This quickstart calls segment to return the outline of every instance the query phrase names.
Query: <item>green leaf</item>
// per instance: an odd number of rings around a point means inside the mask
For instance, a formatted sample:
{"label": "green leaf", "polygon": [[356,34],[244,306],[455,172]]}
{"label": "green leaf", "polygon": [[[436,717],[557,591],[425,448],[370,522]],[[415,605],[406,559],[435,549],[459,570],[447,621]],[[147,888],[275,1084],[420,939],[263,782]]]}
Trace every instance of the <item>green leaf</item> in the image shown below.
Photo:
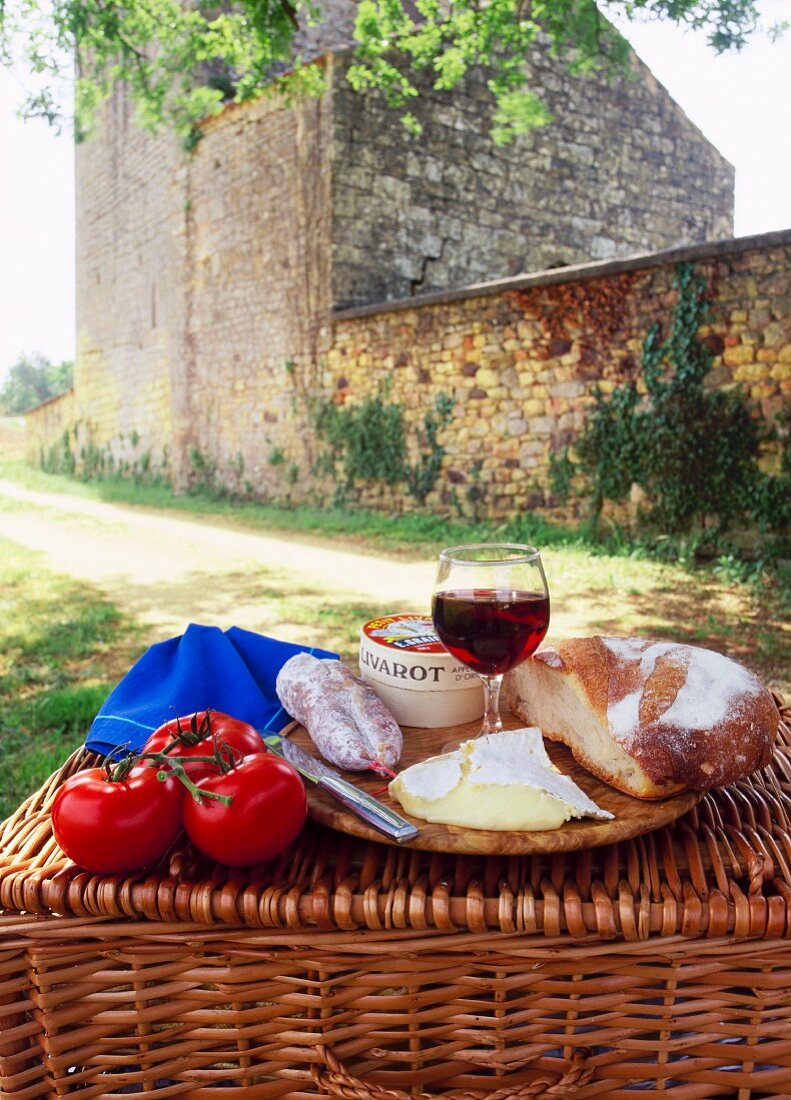
{"label": "green leaf", "polygon": [[[25,62],[32,74],[22,111],[59,126],[70,116],[72,92],[62,77],[73,61],[79,76],[73,105],[75,133],[84,137],[116,81],[124,83],[140,124],[154,130],[170,126],[190,145],[204,118],[217,113],[229,99],[243,101],[264,93],[282,95],[287,103],[297,96],[322,94],[319,66],[304,63],[295,51],[296,30],[319,23],[323,8],[312,0],[241,0],[226,8],[205,8],[175,0],[21,0],[10,6],[0,0],[0,65]],[[530,83],[527,62],[540,35],[549,52],[576,74],[600,69],[609,75],[629,71],[629,45],[606,18],[608,11],[668,21],[704,33],[715,52],[741,48],[758,29],[757,0],[599,0],[496,0],[452,0],[360,0],[355,17],[356,56],[347,76],[359,92],[378,91],[397,109],[416,98],[422,85],[449,93],[474,72],[485,75],[491,95],[493,140],[500,145],[551,120]],[[414,113],[402,115],[408,128],[418,129]],[[783,27],[776,23],[767,32],[776,37]]]}

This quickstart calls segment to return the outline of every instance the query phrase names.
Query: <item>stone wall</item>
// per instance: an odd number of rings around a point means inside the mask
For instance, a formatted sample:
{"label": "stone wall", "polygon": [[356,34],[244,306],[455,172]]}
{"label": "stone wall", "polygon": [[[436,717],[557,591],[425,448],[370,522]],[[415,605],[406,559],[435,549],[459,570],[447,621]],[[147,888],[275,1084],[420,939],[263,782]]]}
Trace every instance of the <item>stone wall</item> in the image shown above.
{"label": "stone wall", "polygon": [[[700,333],[716,356],[709,382],[722,388],[739,384],[768,422],[791,403],[791,231],[775,234],[511,280],[392,306],[351,311],[336,316],[333,344],[324,361],[323,388],[337,403],[358,402],[386,383],[390,398],[404,406],[413,430],[441,392],[451,396],[455,404],[452,422],[440,437],[447,451],[437,488],[426,503],[436,510],[474,509],[496,518],[511,516],[527,508],[553,505],[548,488],[549,456],[573,440],[583,426],[595,384],[607,392],[637,372],[644,335],[658,321],[666,334],[675,296],[670,284],[677,261],[689,258],[708,283],[714,318]],[[396,510],[416,507],[403,489],[363,485],[361,499],[370,506]]]}
{"label": "stone wall", "polygon": [[299,370],[306,359],[314,362],[329,333],[330,184],[328,101],[318,98],[287,111],[271,100],[229,110],[209,125],[197,153],[186,169],[192,209],[185,311],[188,330],[189,475],[192,479],[211,476],[215,465],[225,483],[247,492],[264,481],[286,479],[288,471],[279,467],[276,428],[293,421],[288,369]]}
{"label": "stone wall", "polygon": [[[585,421],[595,384],[607,392],[637,371],[644,333],[657,321],[666,333],[675,298],[671,283],[676,263],[689,259],[707,280],[713,307],[713,321],[701,331],[715,356],[709,383],[722,387],[739,385],[767,421],[791,404],[791,231],[586,265],[338,313],[328,328],[309,326],[286,290],[274,303],[263,303],[257,346],[243,338],[251,317],[240,289],[238,311],[227,316],[227,294],[213,311],[212,289],[252,262],[247,254],[262,226],[253,222],[248,239],[227,240],[225,252],[206,226],[194,229],[198,278],[192,291],[196,322],[189,399],[193,474],[198,456],[221,483],[260,499],[327,504],[336,487],[331,478],[315,473],[315,460],[323,445],[308,428],[306,401],[321,396],[344,407],[383,391],[402,406],[413,442],[425,414],[441,393],[453,399],[452,421],[439,436],[446,451],[437,485],[425,506],[451,514],[475,511],[497,518],[554,505],[548,487],[549,456],[573,440]],[[70,418],[84,414],[87,397],[48,402],[27,419],[42,446],[58,440]],[[404,486],[359,485],[363,504],[391,512],[417,508]],[[285,367],[290,345],[269,342],[266,330],[277,309],[294,310],[307,327],[293,329],[289,338],[304,351]],[[293,239],[272,233],[270,261],[280,271],[292,247],[294,262],[303,263],[313,238],[291,225]],[[314,210],[317,237],[327,229],[326,204]],[[302,119],[302,149],[314,148],[308,119]],[[283,155],[297,132],[284,128]]]}
{"label": "stone wall", "polygon": [[420,136],[411,135],[379,97],[355,95],[341,73],[335,83],[333,102],[333,300],[337,308],[394,299],[484,280],[731,236],[733,224],[733,170],[638,59],[633,57],[634,79],[607,80],[599,74],[574,78],[537,48],[530,61],[531,79],[555,118],[552,123],[499,148],[490,140],[491,98],[481,73],[447,94],[424,88],[413,110],[424,128]]}
{"label": "stone wall", "polygon": [[170,472],[173,457],[183,453],[185,441],[184,376],[186,329],[183,305],[186,275],[184,246],[187,218],[181,176],[183,155],[173,139],[152,137],[133,124],[126,98],[116,91],[101,118],[97,135],[77,148],[77,350],[74,381],[75,411],[81,448],[98,449],[115,465],[143,461]]}
{"label": "stone wall", "polygon": [[[78,149],[78,341],[73,414],[79,437],[78,459],[131,474],[165,473],[179,490],[204,481],[260,498],[325,500],[334,487],[314,473],[320,446],[310,432],[308,405],[323,393],[351,402],[375,391],[384,378],[417,424],[438,392],[449,393],[456,403],[442,484],[467,492],[471,469],[498,470],[488,497],[496,515],[517,507],[543,483],[548,451],[579,429],[593,377],[623,368],[647,316],[663,311],[648,275],[644,287],[629,266],[605,277],[601,268],[518,278],[483,291],[467,288],[435,301],[428,288],[458,286],[537,264],[547,266],[729,231],[733,172],[641,66],[636,82],[610,88],[595,77],[571,91],[567,76],[533,59],[557,122],[502,152],[491,145],[480,83],[450,97],[434,94],[425,107],[426,132],[416,141],[372,100],[353,97],[342,72],[347,62],[328,54],[325,97],[288,107],[270,98],[228,108],[205,126],[204,137],[191,156],[166,137],[152,138],[132,124],[123,94],[113,95],[96,137]],[[421,293],[389,310],[332,316],[340,303]],[[549,287],[557,284],[580,296],[574,317],[558,310]],[[450,497],[439,492],[430,504],[447,507]],[[397,494],[395,507],[412,505]]]}
{"label": "stone wall", "polygon": [[73,441],[71,437],[76,418],[74,396],[73,390],[69,390],[44,402],[25,415],[25,443],[27,460],[32,464],[58,469],[61,464],[61,458],[73,453]]}

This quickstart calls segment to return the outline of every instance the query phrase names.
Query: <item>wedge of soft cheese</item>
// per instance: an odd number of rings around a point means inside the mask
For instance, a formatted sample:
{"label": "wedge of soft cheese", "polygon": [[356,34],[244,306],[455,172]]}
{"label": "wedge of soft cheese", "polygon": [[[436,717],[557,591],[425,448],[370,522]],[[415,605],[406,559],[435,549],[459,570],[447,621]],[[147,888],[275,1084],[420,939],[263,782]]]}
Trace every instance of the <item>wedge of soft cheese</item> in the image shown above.
{"label": "wedge of soft cheese", "polygon": [[569,819],[587,816],[610,820],[613,815],[597,806],[573,781],[554,768],[546,752],[540,730],[534,727],[484,736],[464,743],[454,752],[431,758],[407,768],[390,783],[389,792],[410,815],[427,821],[488,830],[536,831],[557,828]]}

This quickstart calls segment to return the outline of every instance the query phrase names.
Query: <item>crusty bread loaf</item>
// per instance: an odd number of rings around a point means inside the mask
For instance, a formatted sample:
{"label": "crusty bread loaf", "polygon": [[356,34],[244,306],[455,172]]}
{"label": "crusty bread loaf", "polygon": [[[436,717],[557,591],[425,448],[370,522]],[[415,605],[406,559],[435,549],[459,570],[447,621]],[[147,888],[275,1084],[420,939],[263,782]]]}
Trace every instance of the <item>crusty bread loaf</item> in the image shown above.
{"label": "crusty bread loaf", "polygon": [[528,724],[539,726],[546,737],[565,743],[580,764],[614,787],[639,798],[658,799],[688,789],[703,790],[729,783],[769,763],[779,715],[771,695],[748,669],[719,654],[698,647],[639,639],[593,637],[569,640],[538,653],[505,675],[505,690],[510,709]]}

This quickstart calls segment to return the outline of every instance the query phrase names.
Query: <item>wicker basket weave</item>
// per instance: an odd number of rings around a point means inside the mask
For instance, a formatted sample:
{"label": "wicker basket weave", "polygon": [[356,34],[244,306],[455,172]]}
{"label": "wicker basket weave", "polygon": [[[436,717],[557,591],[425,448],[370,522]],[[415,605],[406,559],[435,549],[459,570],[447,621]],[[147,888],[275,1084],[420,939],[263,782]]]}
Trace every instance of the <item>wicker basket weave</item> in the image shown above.
{"label": "wicker basket weave", "polygon": [[704,1097],[791,1097],[791,737],[786,709],[772,764],[751,779],[712,793],[676,825],[616,846],[553,857],[457,857],[397,849],[310,827],[279,863],[248,874],[199,861],[188,847],[174,852],[160,871],[139,877],[94,877],[69,865],[53,842],[48,810],[59,783],[95,759],[78,752],[0,830],[0,1095],[13,1098],[151,1096],[299,1098],[325,1095],[366,1100],[550,1097],[627,1099],[644,1094],[691,1100]]}

